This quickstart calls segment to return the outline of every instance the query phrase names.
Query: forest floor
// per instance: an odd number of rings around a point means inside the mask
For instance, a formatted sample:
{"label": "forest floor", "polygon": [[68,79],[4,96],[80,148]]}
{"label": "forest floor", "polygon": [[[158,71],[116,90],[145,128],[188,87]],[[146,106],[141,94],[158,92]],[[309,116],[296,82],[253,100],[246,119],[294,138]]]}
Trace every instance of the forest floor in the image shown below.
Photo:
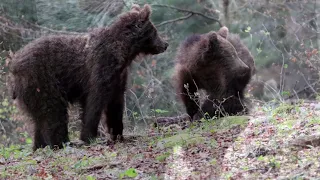
{"label": "forest floor", "polygon": [[149,128],[145,135],[125,136],[124,143],[114,143],[104,140],[98,140],[89,146],[67,146],[63,149],[55,151],[46,148],[40,149],[33,153],[30,145],[20,146],[0,147],[0,179],[84,179],[88,180],[99,179],[234,179],[314,179],[320,177],[320,104],[302,102],[298,104],[281,104],[276,107],[269,105],[257,105],[253,113],[249,116],[228,117],[212,121],[202,121],[201,123],[191,124],[185,129],[178,124],[160,128]]}

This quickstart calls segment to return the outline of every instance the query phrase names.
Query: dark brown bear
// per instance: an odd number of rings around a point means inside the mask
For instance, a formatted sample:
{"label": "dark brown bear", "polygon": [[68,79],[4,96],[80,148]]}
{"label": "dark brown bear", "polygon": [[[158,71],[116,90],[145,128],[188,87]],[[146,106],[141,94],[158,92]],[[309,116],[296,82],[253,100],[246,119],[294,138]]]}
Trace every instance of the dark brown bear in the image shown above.
{"label": "dark brown bear", "polygon": [[82,108],[82,127],[80,139],[86,142],[97,137],[97,130],[101,115],[105,113],[107,120],[107,127],[112,139],[122,138],[123,128],[123,124],[122,120],[124,101],[124,95],[127,76],[127,69],[138,54],[158,54],[164,52],[169,44],[159,37],[156,29],[149,19],[151,11],[150,5],[145,5],[142,9],[135,4],[130,11],[120,16],[118,20],[109,27],[97,29],[83,36],[63,36],[65,35],[44,37],[36,40],[27,45],[16,53],[9,65],[13,83],[11,85],[13,96],[24,110],[31,116],[35,124],[34,145],[33,150],[49,145],[51,147],[58,146],[60,149],[64,143],[69,141],[67,123],[68,125],[68,103],[79,102]]}
{"label": "dark brown bear", "polygon": [[[217,32],[210,32],[206,34],[198,35],[193,35],[186,39],[180,46],[177,53],[174,79],[177,93],[180,97],[185,106],[187,113],[193,120],[197,120],[202,117],[207,113],[211,117],[217,116],[222,117],[226,115],[235,115],[242,112],[248,114],[248,110],[244,102],[244,91],[252,76],[255,72],[254,61],[248,49],[241,43],[240,38],[236,35],[229,36],[228,28],[223,27]],[[205,90],[207,97],[205,101],[201,104],[198,95],[194,94],[199,90]]]}

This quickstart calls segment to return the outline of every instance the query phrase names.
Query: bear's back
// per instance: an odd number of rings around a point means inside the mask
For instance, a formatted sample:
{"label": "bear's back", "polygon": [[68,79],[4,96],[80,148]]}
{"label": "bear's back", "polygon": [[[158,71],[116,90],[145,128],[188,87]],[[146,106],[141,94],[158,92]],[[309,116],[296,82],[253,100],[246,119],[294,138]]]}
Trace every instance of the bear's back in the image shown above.
{"label": "bear's back", "polygon": [[84,48],[86,44],[85,37],[83,36],[76,36],[56,35],[47,36],[41,37],[29,43],[19,50],[15,54],[12,58],[11,62],[9,67],[11,72],[15,73],[22,73],[26,71],[31,71],[42,66],[51,67],[55,68],[55,65],[61,66],[61,65],[70,63],[75,60],[84,55]]}
{"label": "bear's back", "polygon": [[198,62],[199,62],[199,58],[202,58],[201,51],[201,46],[203,39],[202,35],[196,34],[189,36],[182,42],[178,48],[176,59],[176,63],[178,63],[188,67],[189,68]]}

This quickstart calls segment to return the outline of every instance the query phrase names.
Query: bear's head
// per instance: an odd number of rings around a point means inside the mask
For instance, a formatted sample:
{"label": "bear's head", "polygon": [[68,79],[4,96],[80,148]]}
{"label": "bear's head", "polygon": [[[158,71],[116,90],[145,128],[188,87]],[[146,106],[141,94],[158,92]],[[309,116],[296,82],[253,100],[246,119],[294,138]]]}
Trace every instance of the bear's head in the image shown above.
{"label": "bear's head", "polygon": [[216,32],[212,31],[206,34],[208,40],[207,55],[211,59],[215,61],[215,63],[219,64],[219,67],[223,68],[224,71],[230,73],[235,74],[238,76],[246,76],[250,70],[248,66],[240,59],[237,52],[235,48],[226,38],[228,34],[228,30],[226,27],[220,32]]}
{"label": "bear's head", "polygon": [[150,20],[151,8],[147,3],[142,9],[137,5],[133,5],[130,11],[120,16],[119,20],[117,23],[115,31],[118,31],[123,36],[118,38],[123,38],[130,42],[128,43],[136,50],[138,54],[142,53],[143,54],[158,54],[163,52],[168,48],[168,43],[161,38],[158,33],[156,28]]}
{"label": "bear's head", "polygon": [[228,28],[224,26],[223,28],[222,26],[218,32],[218,34],[226,39],[233,45],[236,50],[239,57],[251,70],[251,76],[253,76],[255,74],[256,70],[253,56],[252,55],[248,48],[242,43],[240,38],[239,35],[235,34],[229,34],[228,32]]}

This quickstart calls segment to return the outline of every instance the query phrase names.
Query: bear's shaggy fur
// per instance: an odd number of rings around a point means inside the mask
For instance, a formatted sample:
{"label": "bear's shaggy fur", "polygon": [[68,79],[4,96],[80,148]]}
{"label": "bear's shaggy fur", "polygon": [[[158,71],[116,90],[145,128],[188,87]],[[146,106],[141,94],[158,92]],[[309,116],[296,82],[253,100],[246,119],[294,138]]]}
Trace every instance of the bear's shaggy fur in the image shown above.
{"label": "bear's shaggy fur", "polygon": [[[229,35],[228,27],[223,27],[217,32],[211,32],[199,35],[193,35],[187,38],[180,46],[177,53],[174,78],[176,90],[185,107],[188,114],[194,121],[200,118],[206,113],[211,117],[216,116],[235,115],[242,112],[248,114],[248,110],[244,102],[244,91],[252,76],[255,72],[255,67],[253,58],[246,46],[241,42],[239,36],[235,35]],[[205,90],[207,96],[206,100],[201,104],[198,95],[194,94],[199,90]]]}
{"label": "bear's shaggy fur", "polygon": [[31,116],[35,125],[34,144],[33,150],[46,146],[62,148],[63,143],[69,141],[67,123],[68,125],[68,112],[67,114],[68,103],[72,103],[79,102],[82,108],[82,127],[80,139],[87,142],[97,136],[97,130],[101,115],[105,113],[107,119],[106,123],[112,139],[122,138],[123,128],[122,120],[124,101],[124,95],[127,77],[127,69],[138,54],[158,54],[164,52],[169,44],[159,37],[156,29],[150,20],[151,7],[148,4],[141,8],[135,4],[130,11],[121,15],[110,27],[96,29],[82,36],[69,36],[63,35],[42,37],[28,44],[14,55],[9,65],[11,80],[11,86],[13,99],[16,99],[21,108]]}

